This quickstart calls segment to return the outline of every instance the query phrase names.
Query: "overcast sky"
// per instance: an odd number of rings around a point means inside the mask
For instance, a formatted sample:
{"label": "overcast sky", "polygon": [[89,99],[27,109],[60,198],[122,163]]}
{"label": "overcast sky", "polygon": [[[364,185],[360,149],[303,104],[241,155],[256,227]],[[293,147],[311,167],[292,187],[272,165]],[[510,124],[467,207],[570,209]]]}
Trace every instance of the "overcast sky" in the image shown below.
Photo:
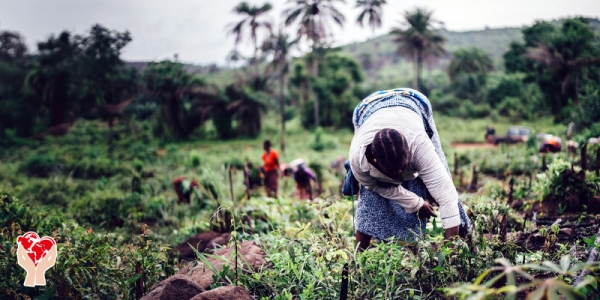
{"label": "overcast sky", "polygon": [[[134,40],[124,49],[123,58],[130,61],[158,60],[172,57],[178,52],[180,61],[199,64],[217,63],[224,64],[226,56],[234,47],[234,37],[226,34],[225,26],[240,19],[231,10],[241,0],[53,0],[0,0],[0,29],[17,31],[24,35],[31,51],[36,49],[36,43],[64,30],[82,34],[94,24],[99,23],[111,29],[130,32]],[[492,28],[528,25],[539,19],[553,19],[570,16],[600,17],[600,0],[400,0],[388,0],[383,17],[383,27],[375,32],[380,35],[397,25],[403,11],[410,10],[418,6],[434,10],[434,17],[443,22],[448,30],[466,31],[483,29],[487,26]],[[355,22],[358,12],[354,7],[355,0],[346,0],[346,4],[338,2],[337,7],[346,15],[346,26],[342,29],[335,28],[334,36],[336,45],[357,41],[363,41],[372,36],[370,29],[361,29]],[[269,16],[276,24],[280,19],[281,12],[286,6],[286,0],[270,0],[274,7]],[[240,47],[241,51],[250,54],[252,50],[251,44],[243,43]],[[261,4],[266,1],[249,0],[254,4]]]}

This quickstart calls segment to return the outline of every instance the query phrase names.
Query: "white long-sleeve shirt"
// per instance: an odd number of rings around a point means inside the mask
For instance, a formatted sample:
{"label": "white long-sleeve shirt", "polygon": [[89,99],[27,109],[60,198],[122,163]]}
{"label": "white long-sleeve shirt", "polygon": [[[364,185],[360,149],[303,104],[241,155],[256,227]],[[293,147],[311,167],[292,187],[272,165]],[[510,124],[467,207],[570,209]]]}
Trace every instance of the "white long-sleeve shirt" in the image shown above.
{"label": "white long-sleeve shirt", "polygon": [[436,152],[434,147],[424,128],[422,118],[410,109],[402,107],[390,107],[379,110],[369,117],[355,133],[351,144],[349,156],[352,170],[355,177],[363,186],[389,200],[397,202],[409,213],[416,213],[422,206],[424,200],[401,186],[401,180],[389,178],[369,163],[365,155],[365,150],[372,141],[376,133],[385,128],[391,128],[397,130],[406,138],[409,151],[409,163],[406,169],[402,171],[402,181],[415,179],[419,175],[432,196],[439,205],[439,212],[442,219],[442,226],[447,229],[460,225],[460,219],[458,207],[458,194],[450,176]]}

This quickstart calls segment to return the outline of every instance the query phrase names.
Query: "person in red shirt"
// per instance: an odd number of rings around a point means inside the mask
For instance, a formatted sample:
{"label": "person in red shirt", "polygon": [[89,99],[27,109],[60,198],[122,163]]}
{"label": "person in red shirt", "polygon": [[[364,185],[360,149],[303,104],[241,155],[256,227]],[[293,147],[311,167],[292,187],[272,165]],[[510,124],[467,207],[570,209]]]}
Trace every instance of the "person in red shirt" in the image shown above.
{"label": "person in red shirt", "polygon": [[264,183],[266,192],[268,196],[273,197],[278,197],[278,177],[279,161],[279,157],[278,152],[271,148],[271,143],[269,140],[265,140],[263,146],[265,151],[262,156],[262,159],[264,163]]}
{"label": "person in red shirt", "polygon": [[545,139],[541,144],[539,152],[542,153],[552,152],[553,153],[560,152],[561,150],[561,142],[559,138],[552,136],[550,136]]}

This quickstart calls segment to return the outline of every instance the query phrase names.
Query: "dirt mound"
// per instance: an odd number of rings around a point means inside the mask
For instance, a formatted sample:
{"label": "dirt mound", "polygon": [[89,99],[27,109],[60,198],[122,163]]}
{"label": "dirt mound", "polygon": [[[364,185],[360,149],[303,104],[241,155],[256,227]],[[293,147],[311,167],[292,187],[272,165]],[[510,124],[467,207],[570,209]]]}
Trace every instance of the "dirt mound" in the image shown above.
{"label": "dirt mound", "polygon": [[175,248],[175,252],[179,252],[180,258],[187,260],[193,260],[197,257],[195,253],[190,245],[194,246],[200,252],[204,252],[210,250],[215,250],[217,246],[222,246],[227,244],[231,238],[231,233],[221,233],[214,231],[210,231],[195,235],[185,240],[185,241]]}
{"label": "dirt mound", "polygon": [[[232,246],[218,251],[213,255],[221,257],[206,257],[211,266],[205,266],[200,260],[189,264],[180,270],[177,274],[189,275],[193,281],[197,283],[203,288],[208,289],[213,282],[214,284],[212,267],[218,272],[222,271],[224,266],[227,265],[231,267],[231,269],[235,268],[235,258],[231,259],[236,255],[231,256],[235,250],[234,246]],[[238,244],[238,267],[242,269],[243,272],[248,273],[258,269],[265,263],[265,253],[261,248],[252,241],[249,241]]]}
{"label": "dirt mound", "polygon": [[164,300],[177,299],[188,300],[205,291],[205,290],[192,280],[189,276],[183,275],[175,275],[157,284],[145,295],[140,300]]}
{"label": "dirt mound", "polygon": [[251,300],[252,298],[247,290],[241,287],[237,286],[223,286],[225,287],[220,287],[210,291],[205,292],[194,297],[190,300],[228,300],[232,299],[241,300]]}

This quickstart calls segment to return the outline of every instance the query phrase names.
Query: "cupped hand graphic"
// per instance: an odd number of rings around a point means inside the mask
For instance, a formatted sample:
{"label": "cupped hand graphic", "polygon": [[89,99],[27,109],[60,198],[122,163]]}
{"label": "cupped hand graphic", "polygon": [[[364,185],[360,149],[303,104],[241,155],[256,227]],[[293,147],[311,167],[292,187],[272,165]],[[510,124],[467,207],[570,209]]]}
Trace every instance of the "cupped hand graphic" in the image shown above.
{"label": "cupped hand graphic", "polygon": [[50,249],[46,255],[39,261],[36,267],[35,274],[36,274],[35,279],[35,284],[44,286],[46,285],[45,272],[55,264],[57,255],[57,246],[55,243]]}
{"label": "cupped hand graphic", "polygon": [[27,272],[26,277],[24,282],[24,286],[30,287],[34,287],[36,284],[36,267],[34,263],[21,243],[18,244],[17,254],[18,264]]}

